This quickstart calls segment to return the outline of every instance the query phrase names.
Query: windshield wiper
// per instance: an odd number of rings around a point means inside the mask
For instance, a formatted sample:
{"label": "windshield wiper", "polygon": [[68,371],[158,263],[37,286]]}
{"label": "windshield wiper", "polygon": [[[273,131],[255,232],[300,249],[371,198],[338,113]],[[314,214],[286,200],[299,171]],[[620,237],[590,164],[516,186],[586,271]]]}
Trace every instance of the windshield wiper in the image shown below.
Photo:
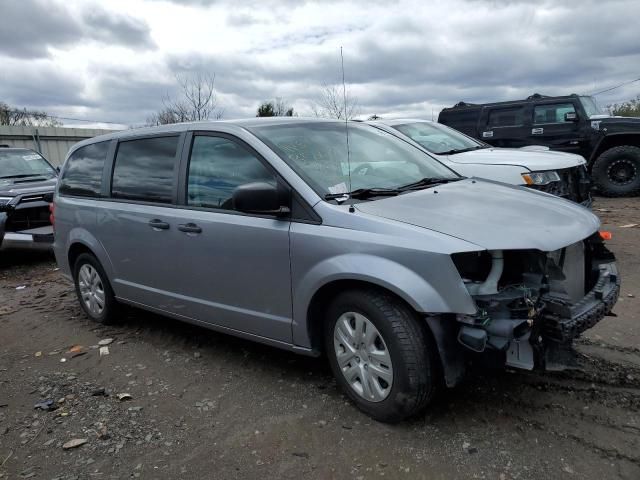
{"label": "windshield wiper", "polygon": [[23,178],[36,177],[43,177],[46,175],[44,174],[18,174],[16,175],[0,176],[0,179]]}
{"label": "windshield wiper", "polygon": [[332,200],[352,198],[356,198],[361,199],[373,197],[378,196],[394,196],[400,193],[400,189],[378,188],[359,188],[351,192],[339,193],[332,193],[324,195],[325,200]]}
{"label": "windshield wiper", "polygon": [[442,152],[438,152],[439,155],[445,155],[462,153],[470,151],[472,151],[480,149],[489,148],[485,146],[477,145],[479,146],[475,146],[462,149],[453,149],[446,151]]}
{"label": "windshield wiper", "polygon": [[465,177],[454,177],[450,178],[434,177],[425,177],[425,178],[398,188],[398,190],[403,191],[423,188],[440,184],[442,184],[461,180]]}

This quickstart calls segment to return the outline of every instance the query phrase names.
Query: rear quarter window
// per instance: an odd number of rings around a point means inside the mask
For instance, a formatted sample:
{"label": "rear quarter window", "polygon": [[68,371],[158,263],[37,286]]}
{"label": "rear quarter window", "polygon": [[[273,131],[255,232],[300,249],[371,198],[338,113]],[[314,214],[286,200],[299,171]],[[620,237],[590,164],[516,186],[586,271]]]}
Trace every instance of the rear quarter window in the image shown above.
{"label": "rear quarter window", "polygon": [[104,165],[109,147],[110,141],[106,141],[85,146],[78,149],[68,158],[62,176],[60,180],[59,193],[65,195],[95,197],[99,197],[101,193],[102,177]]}

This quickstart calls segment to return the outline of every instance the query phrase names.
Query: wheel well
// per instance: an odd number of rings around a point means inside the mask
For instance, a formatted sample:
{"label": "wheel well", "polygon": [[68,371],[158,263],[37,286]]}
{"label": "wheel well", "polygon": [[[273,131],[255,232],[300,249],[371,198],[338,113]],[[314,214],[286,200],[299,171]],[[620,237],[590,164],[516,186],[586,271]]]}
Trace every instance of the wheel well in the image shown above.
{"label": "wheel well", "polygon": [[[313,296],[309,306],[307,315],[311,345],[313,349],[324,353],[323,329],[325,317],[325,312],[331,301],[337,294],[348,290],[361,289],[374,289],[389,295],[405,305],[411,312],[416,310],[402,298],[390,290],[370,282],[355,280],[337,280],[322,286]],[[426,322],[424,322],[425,329],[430,330]]]}
{"label": "wheel well", "polygon": [[612,135],[604,138],[598,146],[596,150],[592,155],[590,161],[590,165],[604,152],[609,149],[614,147],[626,145],[630,145],[640,147],[640,135]]}
{"label": "wheel well", "polygon": [[72,272],[73,272],[76,259],[83,253],[88,253],[94,255],[90,248],[85,245],[81,243],[75,243],[70,246],[68,254],[69,266]]}

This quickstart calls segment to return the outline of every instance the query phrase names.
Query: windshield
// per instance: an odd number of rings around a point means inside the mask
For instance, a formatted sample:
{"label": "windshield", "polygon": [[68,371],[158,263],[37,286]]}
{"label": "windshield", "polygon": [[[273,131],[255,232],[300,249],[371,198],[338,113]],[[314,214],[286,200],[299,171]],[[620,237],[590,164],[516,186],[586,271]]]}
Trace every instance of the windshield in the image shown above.
{"label": "windshield", "polygon": [[602,115],[607,114],[598,106],[593,97],[588,97],[584,96],[579,98],[585,111],[588,117],[595,115]]}
{"label": "windshield", "polygon": [[431,152],[437,154],[458,153],[461,151],[466,151],[485,147],[484,145],[474,140],[451,128],[437,123],[421,122],[401,124],[392,126]]}
{"label": "windshield", "polygon": [[0,178],[22,178],[43,176],[50,177],[56,174],[55,170],[37,153],[29,150],[13,150],[3,151],[0,148]]}
{"label": "windshield", "polygon": [[[389,189],[398,188],[428,178],[458,179],[458,175],[425,153],[389,133],[367,125],[352,123],[348,125],[349,157],[348,163],[345,122],[310,122],[297,124],[274,125],[251,128],[252,132],[272,149],[288,164],[322,197],[328,194],[338,194],[359,189]],[[351,174],[351,185],[349,188],[349,163]]]}

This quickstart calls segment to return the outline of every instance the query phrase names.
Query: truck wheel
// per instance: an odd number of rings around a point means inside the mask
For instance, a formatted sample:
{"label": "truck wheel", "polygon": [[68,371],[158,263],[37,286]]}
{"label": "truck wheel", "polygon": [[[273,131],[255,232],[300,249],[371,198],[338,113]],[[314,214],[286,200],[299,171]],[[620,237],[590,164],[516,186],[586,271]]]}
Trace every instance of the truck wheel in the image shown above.
{"label": "truck wheel", "polygon": [[110,324],[115,322],[119,312],[119,307],[105,273],[98,260],[92,255],[87,253],[83,253],[75,260],[73,275],[76,293],[81,306],[87,316],[94,321],[103,324]]}
{"label": "truck wheel", "polygon": [[325,346],[333,373],[339,385],[358,408],[378,421],[394,423],[417,414],[424,409],[434,395],[437,383],[437,359],[433,357],[437,351],[434,342],[423,324],[413,311],[392,296],[374,289],[359,289],[342,292],[329,306],[325,324]]}
{"label": "truck wheel", "polygon": [[598,189],[604,196],[616,197],[630,195],[634,195],[640,192],[640,148],[626,145],[614,147],[604,152],[597,158],[592,167],[592,178]]}

